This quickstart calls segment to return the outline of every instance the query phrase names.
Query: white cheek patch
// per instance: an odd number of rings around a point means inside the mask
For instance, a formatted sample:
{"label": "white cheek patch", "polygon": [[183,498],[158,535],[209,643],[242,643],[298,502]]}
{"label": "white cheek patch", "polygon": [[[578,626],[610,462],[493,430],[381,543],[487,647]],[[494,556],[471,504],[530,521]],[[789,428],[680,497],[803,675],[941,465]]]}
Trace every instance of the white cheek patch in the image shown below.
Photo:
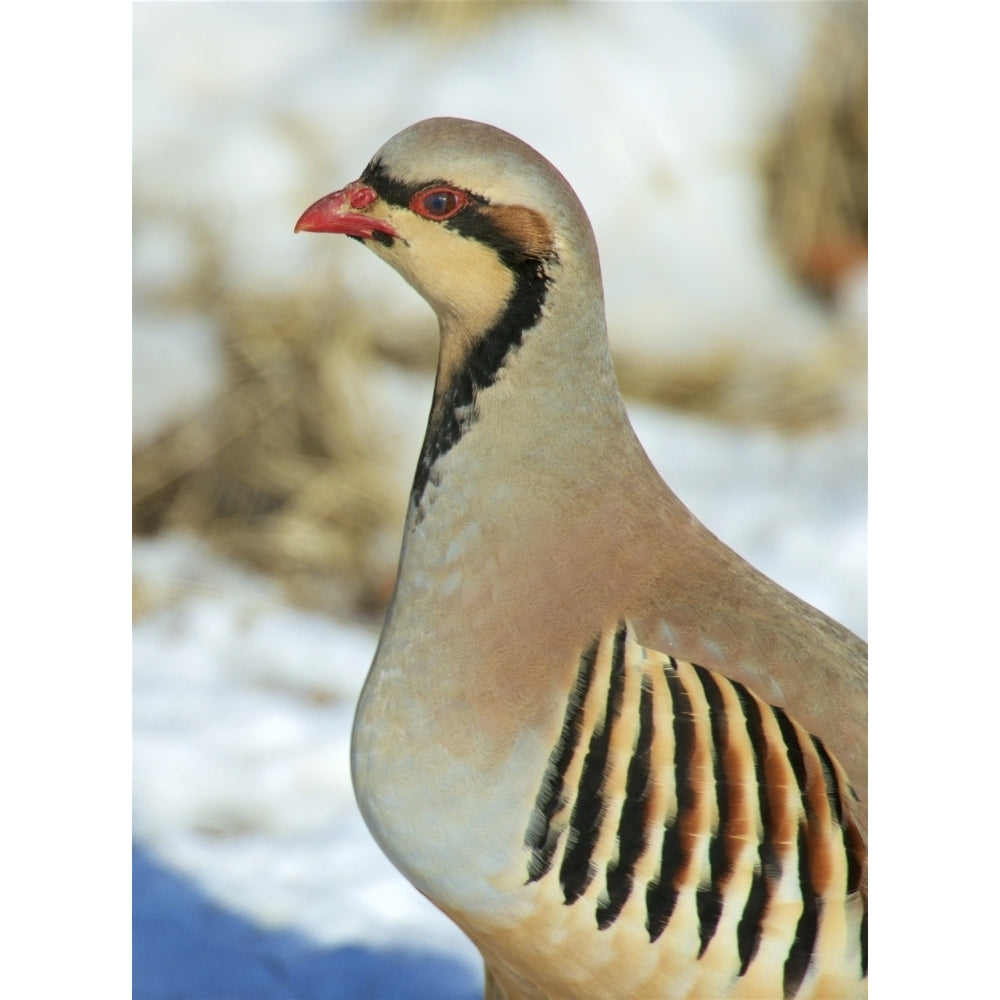
{"label": "white cheek patch", "polygon": [[371,250],[396,269],[411,286],[428,301],[438,316],[444,330],[464,330],[467,335],[485,331],[496,321],[509,299],[514,287],[514,277],[493,249],[442,224],[419,218],[408,212],[398,212],[390,219],[400,235],[400,242],[389,246],[368,243]]}

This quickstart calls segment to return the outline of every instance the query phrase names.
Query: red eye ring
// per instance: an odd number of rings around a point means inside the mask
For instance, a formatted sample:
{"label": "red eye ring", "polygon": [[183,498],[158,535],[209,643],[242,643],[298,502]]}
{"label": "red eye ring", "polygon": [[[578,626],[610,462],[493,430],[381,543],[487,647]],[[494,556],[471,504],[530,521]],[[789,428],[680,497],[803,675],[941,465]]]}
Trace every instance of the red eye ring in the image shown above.
{"label": "red eye ring", "polygon": [[411,200],[409,206],[410,210],[423,217],[435,221],[443,221],[451,218],[464,208],[471,200],[467,192],[447,186],[438,185],[423,189],[415,194]]}

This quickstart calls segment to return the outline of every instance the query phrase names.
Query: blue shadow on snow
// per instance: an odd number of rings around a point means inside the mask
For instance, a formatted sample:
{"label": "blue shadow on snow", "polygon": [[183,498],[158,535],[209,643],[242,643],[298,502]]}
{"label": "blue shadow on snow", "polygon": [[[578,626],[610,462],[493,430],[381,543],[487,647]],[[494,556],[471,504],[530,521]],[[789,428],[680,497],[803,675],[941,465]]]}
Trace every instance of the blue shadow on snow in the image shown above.
{"label": "blue shadow on snow", "polygon": [[358,946],[323,949],[294,932],[265,930],[209,901],[191,881],[159,865],[141,848],[133,846],[133,1000],[480,1000],[481,979],[468,967],[448,956],[400,950],[379,951]]}

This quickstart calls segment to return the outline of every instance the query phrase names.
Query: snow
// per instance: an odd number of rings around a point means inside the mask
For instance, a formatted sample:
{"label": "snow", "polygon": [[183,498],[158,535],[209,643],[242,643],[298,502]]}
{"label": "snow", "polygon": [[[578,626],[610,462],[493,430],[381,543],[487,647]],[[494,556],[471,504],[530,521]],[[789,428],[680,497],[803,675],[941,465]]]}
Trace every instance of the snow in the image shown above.
{"label": "snow", "polygon": [[141,864],[157,863],[189,876],[204,896],[231,913],[272,931],[294,929],[317,949],[363,945],[377,950],[419,941],[422,952],[464,958],[472,983],[479,976],[474,950],[461,934],[394,871],[367,833],[353,800],[348,763],[350,727],[355,703],[378,637],[373,629],[342,624],[284,606],[271,582],[223,562],[192,537],[168,536],[134,542],[134,573],[144,585],[174,593],[168,607],[139,619],[133,630],[134,818],[136,839],[150,853]]}
{"label": "snow", "polygon": [[174,316],[150,315],[144,318],[141,337],[136,338],[133,350],[132,384],[143,387],[141,393],[133,396],[133,444],[137,447],[154,440],[163,427],[196,413],[216,397],[225,384],[225,364],[212,327],[204,317],[189,313]]}
{"label": "snow", "polygon": [[[492,121],[527,139],[564,171],[591,214],[601,249],[612,338],[637,350],[699,352],[721,342],[748,342],[777,359],[804,349],[824,332],[825,316],[792,286],[764,246],[762,195],[750,169],[762,132],[780,113],[815,21],[804,4],[589,4],[565,10],[525,5],[484,32],[379,26],[369,5],[179,4],[134,7],[134,103],[135,235],[134,442],[144,441],[213,398],[224,375],[213,328],[204,316],[153,309],[147,300],[190,274],[198,263],[176,220],[191,213],[224,225],[226,277],[241,286],[296,289],[321,286],[327,272],[372,293],[388,322],[427,322],[426,307],[394,274],[351,242],[293,238],[291,227],[304,205],[354,177],[385,139],[412,121],[438,113]],[[288,606],[274,582],[226,562],[193,537],[172,534],[134,542],[133,570],[137,588],[156,599],[133,629],[135,997],[474,997],[481,981],[477,954],[461,934],[394,871],[365,830],[351,793],[347,750],[353,709],[377,640],[377,625],[336,621]],[[852,425],[798,437],[718,425],[630,403],[636,430],[668,483],[711,529],[769,575],[862,634],[866,632],[866,435]],[[394,389],[384,432],[398,447],[402,490],[414,461],[430,389],[424,376],[385,374]],[[864,323],[866,284],[862,275],[845,293],[844,309]]]}

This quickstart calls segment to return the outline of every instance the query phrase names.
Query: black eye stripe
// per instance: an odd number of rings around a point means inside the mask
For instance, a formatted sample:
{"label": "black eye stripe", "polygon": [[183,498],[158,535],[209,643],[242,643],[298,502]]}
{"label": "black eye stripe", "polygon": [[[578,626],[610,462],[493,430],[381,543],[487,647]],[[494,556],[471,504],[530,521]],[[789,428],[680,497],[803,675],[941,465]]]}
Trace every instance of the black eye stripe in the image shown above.
{"label": "black eye stripe", "polygon": [[[416,184],[403,183],[388,173],[381,160],[375,158],[365,169],[360,179],[363,183],[371,187],[381,199],[395,206],[405,208],[410,206],[415,196],[423,192],[429,193],[437,189],[456,191],[462,190],[451,181],[445,178],[436,178]],[[476,192],[465,192],[471,202],[481,205],[489,205],[489,200]]]}

